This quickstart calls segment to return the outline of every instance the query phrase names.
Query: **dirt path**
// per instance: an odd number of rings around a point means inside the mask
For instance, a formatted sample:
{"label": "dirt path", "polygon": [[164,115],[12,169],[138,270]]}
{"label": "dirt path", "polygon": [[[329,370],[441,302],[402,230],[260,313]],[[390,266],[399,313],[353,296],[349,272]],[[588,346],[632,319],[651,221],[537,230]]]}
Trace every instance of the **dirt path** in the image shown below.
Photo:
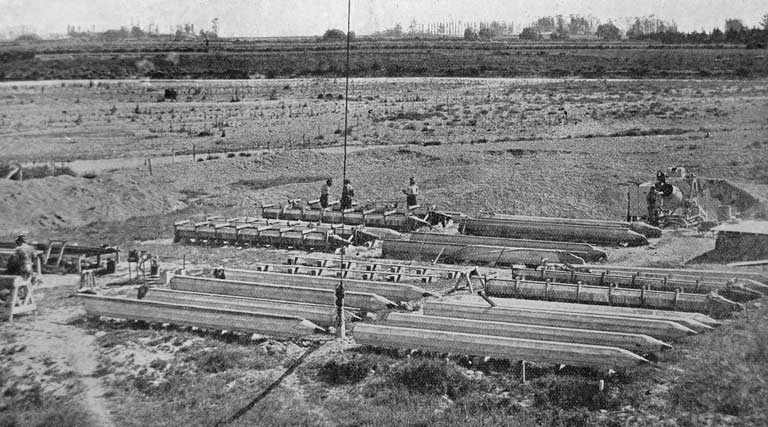
{"label": "dirt path", "polygon": [[84,314],[81,307],[62,307],[42,310],[40,315],[20,318],[13,325],[7,324],[2,327],[13,331],[25,348],[12,356],[12,372],[15,377],[35,380],[41,384],[45,390],[57,395],[68,395],[81,402],[84,408],[91,414],[93,425],[108,427],[114,426],[104,396],[105,391],[100,382],[94,375],[98,365],[97,356],[98,350],[95,345],[95,336],[89,334],[83,329],[71,324],[72,320]]}

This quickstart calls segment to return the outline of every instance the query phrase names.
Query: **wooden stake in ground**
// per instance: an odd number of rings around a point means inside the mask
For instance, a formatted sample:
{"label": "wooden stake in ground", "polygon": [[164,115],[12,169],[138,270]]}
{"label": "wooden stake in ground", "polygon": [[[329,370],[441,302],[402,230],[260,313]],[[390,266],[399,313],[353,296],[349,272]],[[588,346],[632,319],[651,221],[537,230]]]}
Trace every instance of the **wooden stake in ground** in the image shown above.
{"label": "wooden stake in ground", "polygon": [[341,339],[344,339],[346,335],[345,328],[344,303],[344,288],[343,281],[340,280],[339,284],[336,289],[336,301],[337,329],[336,336]]}

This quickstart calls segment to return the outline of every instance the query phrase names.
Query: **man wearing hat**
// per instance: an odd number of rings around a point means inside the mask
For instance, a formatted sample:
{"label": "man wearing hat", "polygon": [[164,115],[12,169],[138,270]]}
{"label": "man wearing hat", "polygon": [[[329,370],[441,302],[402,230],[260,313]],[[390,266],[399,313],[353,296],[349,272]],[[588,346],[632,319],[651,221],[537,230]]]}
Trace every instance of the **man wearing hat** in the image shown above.
{"label": "man wearing hat", "polygon": [[26,236],[22,234],[17,237],[15,242],[16,246],[14,253],[8,260],[6,274],[13,275],[17,275],[27,279],[33,274],[33,265],[36,255],[36,253],[33,247],[27,244]]}

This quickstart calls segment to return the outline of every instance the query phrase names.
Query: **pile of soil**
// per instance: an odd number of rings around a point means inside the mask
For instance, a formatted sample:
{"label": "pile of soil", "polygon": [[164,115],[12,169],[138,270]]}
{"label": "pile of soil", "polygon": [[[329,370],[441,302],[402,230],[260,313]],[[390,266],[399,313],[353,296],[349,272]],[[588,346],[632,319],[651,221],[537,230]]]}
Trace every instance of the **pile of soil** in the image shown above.
{"label": "pile of soil", "polygon": [[0,212],[4,212],[0,219],[0,233],[9,236],[20,233],[34,234],[36,231],[61,228],[79,227],[100,220],[121,221],[132,217],[171,212],[186,207],[183,195],[166,189],[161,185],[154,183],[128,179],[122,176],[113,176],[103,179],[93,180],[68,176],[59,176],[19,182],[4,180],[0,181]]}

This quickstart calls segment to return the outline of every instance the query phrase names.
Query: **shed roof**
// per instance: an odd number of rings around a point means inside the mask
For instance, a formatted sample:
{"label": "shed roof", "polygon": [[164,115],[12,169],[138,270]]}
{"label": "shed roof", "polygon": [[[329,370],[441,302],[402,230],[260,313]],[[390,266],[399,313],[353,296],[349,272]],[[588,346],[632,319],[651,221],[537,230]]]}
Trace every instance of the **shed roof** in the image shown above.
{"label": "shed roof", "polygon": [[742,222],[731,224],[723,224],[713,228],[712,230],[719,232],[721,231],[728,232],[750,234],[763,234],[768,235],[768,221],[742,221]]}

